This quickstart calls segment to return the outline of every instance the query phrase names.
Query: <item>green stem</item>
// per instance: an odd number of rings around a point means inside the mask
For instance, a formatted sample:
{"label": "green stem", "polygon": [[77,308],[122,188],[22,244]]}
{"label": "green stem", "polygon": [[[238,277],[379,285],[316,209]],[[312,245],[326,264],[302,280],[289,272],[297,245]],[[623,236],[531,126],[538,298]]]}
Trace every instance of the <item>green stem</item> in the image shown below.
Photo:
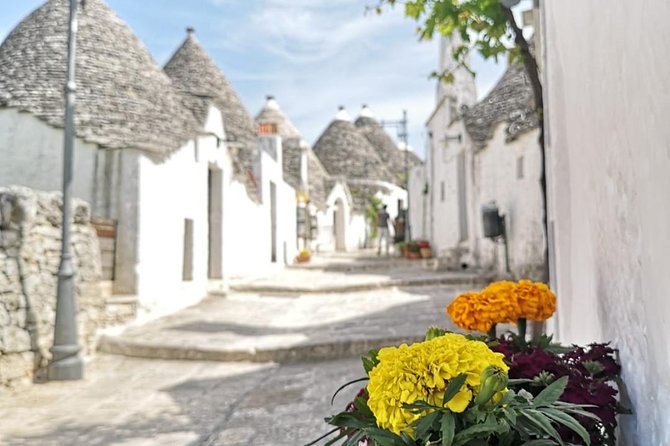
{"label": "green stem", "polygon": [[527,322],[525,318],[519,318],[517,322],[518,331],[518,335],[521,339],[525,341],[526,337]]}
{"label": "green stem", "polygon": [[494,340],[497,338],[496,333],[496,324],[493,324],[489,330],[487,334],[487,335],[490,340]]}

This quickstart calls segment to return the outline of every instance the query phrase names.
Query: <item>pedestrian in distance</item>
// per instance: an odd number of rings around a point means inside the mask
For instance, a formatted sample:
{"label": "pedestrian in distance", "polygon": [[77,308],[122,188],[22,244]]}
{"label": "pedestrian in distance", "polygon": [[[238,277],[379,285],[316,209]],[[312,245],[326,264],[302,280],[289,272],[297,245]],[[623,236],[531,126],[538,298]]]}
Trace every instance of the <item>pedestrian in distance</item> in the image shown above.
{"label": "pedestrian in distance", "polygon": [[387,211],[387,205],[383,205],[383,208],[378,212],[377,217],[377,224],[379,235],[378,255],[381,255],[382,243],[385,243],[385,252],[387,256],[389,255],[390,235],[389,227],[390,221],[390,216]]}

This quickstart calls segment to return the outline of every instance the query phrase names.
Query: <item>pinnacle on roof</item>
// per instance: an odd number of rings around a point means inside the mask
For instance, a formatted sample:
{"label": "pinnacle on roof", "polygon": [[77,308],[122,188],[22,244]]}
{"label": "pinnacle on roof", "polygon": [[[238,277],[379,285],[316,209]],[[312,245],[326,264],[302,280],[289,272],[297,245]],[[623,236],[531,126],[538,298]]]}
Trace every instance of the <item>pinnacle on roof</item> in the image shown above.
{"label": "pinnacle on roof", "polygon": [[336,114],[334,119],[342,121],[351,122],[352,120],[351,116],[349,114],[346,110],[344,106],[340,106],[339,105],[337,114]]}
{"label": "pinnacle on roof", "polygon": [[[77,101],[75,120],[77,136],[89,142],[110,148],[134,148],[161,154],[166,154],[179,148],[195,134],[197,125],[169,80],[156,64],[149,52],[123,21],[101,0],[89,0],[78,12],[78,31],[76,65]],[[64,101],[62,92],[66,79],[69,2],[65,0],[49,0],[17,25],[0,47],[0,107],[14,108],[31,113],[54,127],[63,127]]]}

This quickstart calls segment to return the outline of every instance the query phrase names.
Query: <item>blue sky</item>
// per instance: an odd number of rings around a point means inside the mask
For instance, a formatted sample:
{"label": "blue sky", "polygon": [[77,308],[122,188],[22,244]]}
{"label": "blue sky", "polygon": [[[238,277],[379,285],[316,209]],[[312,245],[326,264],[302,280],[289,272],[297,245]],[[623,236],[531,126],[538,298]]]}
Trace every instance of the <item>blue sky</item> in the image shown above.
{"label": "blue sky", "polygon": [[[366,12],[366,5],[375,4],[374,0],[164,0],[105,0],[146,45],[161,67],[184,39],[186,26],[195,26],[196,36],[233,85],[252,115],[258,112],[267,94],[275,95],[280,105],[311,145],[332,119],[339,105],[344,105],[354,118],[363,103],[368,104],[379,119],[400,119],[403,109],[408,109],[410,144],[423,158],[425,139],[424,123],[434,107],[435,81],[428,79],[429,73],[437,68],[438,55],[437,42],[418,42],[415,35],[415,23],[404,17],[400,9],[380,15]],[[0,1],[0,40],[4,38],[21,19],[42,4],[44,0]],[[480,96],[487,92],[501,74],[502,67],[476,59],[474,63]],[[395,129],[388,130],[395,137]]]}

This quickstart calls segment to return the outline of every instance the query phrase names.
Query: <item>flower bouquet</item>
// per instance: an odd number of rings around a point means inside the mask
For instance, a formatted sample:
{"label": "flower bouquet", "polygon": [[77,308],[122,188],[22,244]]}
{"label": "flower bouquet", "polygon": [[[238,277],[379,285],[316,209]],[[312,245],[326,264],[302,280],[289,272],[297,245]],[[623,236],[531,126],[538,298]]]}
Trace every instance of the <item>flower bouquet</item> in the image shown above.
{"label": "flower bouquet", "polygon": [[[525,338],[526,319],[543,320],[554,314],[556,298],[546,285],[527,281],[513,282],[494,282],[483,290],[459,295],[446,310],[460,328],[488,333],[489,337],[458,334],[435,327],[429,328],[424,341],[370,352],[362,361],[367,377],[345,385],[366,380],[367,385],[344,411],[325,420],[336,428],[310,445],[323,441],[325,446],[339,444],[346,446],[474,446],[615,445],[616,413],[624,413],[615,400],[617,391],[610,383],[618,378],[620,368],[614,358],[614,351],[605,344],[594,344],[587,347],[563,347],[552,343],[549,336],[528,343]],[[519,333],[495,337],[496,324],[518,323]]]}

